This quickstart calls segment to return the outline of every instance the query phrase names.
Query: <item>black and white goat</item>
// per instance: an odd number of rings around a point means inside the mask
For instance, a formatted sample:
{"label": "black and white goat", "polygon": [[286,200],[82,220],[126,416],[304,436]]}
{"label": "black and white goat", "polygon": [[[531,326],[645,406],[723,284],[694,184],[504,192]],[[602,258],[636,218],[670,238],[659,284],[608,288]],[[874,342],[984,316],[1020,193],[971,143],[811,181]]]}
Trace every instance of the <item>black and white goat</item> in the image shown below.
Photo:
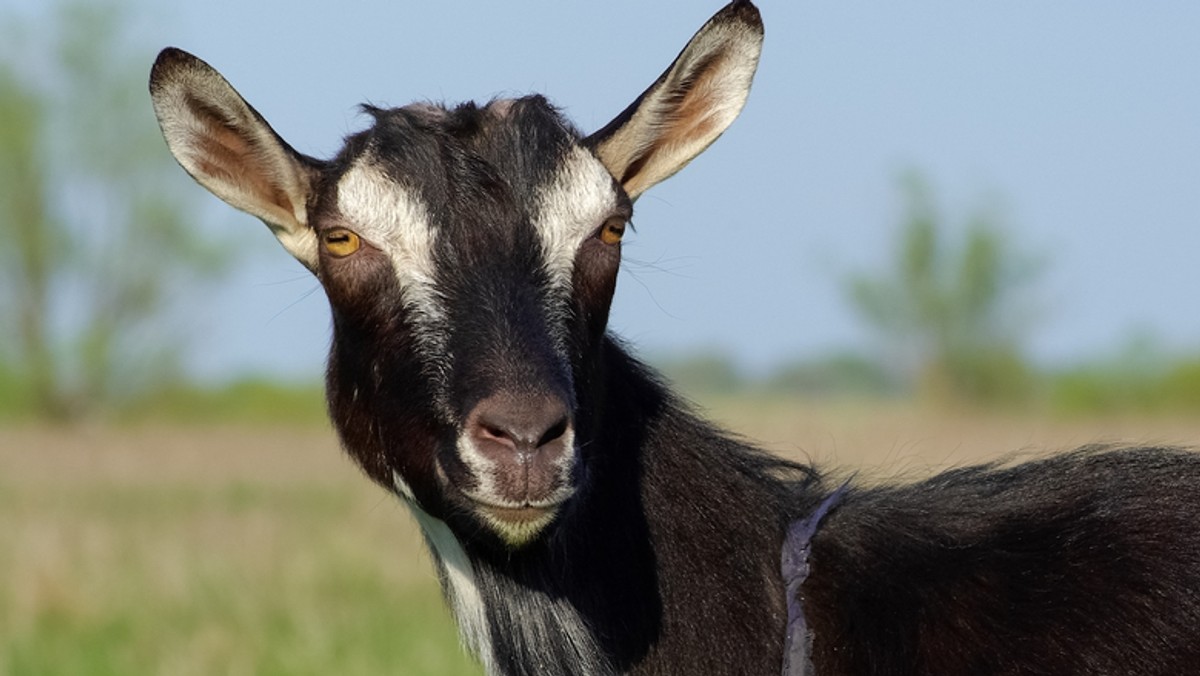
{"label": "black and white goat", "polygon": [[[540,96],[445,108],[424,104],[386,110],[368,107],[374,126],[349,137],[339,155],[325,162],[294,152],[212,67],[177,49],[164,50],[150,75],[154,106],[171,150],[190,175],[223,200],[266,221],[286,249],[317,276],[330,298],[334,329],[327,379],[330,412],[346,449],[371,478],[409,504],[425,534],[464,641],[490,674],[776,674],[781,668],[789,604],[800,604],[811,639],[811,665],[815,674],[1173,674],[1200,673],[1200,459],[1183,451],[1145,448],[1086,450],[1018,466],[961,468],[913,485],[847,488],[836,506],[826,499],[833,488],[813,469],[772,458],[697,419],[605,329],[625,230],[635,198],[682,167],[720,135],[742,109],[758,61],[763,27],[754,5],[737,0],[713,16],[651,88],[602,130],[583,137]],[[814,538],[800,544],[811,572],[790,599],[778,565],[788,526],[832,506]]]}

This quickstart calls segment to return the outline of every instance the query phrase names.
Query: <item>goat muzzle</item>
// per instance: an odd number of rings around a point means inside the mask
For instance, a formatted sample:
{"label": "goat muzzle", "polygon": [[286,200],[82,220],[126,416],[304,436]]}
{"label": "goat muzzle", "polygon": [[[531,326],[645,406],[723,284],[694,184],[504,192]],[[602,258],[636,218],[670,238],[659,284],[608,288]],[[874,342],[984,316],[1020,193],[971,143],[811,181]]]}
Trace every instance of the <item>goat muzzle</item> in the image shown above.
{"label": "goat muzzle", "polygon": [[575,460],[574,429],[570,410],[563,398],[554,395],[501,393],[492,395],[478,402],[467,415],[461,437],[460,451],[476,476],[476,488],[465,493],[475,504],[476,513],[510,544],[521,544],[533,537],[552,521],[560,506],[572,494],[571,471]]}

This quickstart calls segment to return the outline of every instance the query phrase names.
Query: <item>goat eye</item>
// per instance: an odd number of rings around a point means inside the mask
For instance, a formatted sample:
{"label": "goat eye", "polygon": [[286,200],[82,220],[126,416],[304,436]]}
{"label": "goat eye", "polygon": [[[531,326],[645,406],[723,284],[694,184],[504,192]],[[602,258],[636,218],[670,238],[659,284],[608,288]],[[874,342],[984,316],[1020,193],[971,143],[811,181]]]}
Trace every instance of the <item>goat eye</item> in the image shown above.
{"label": "goat eye", "polygon": [[602,242],[609,245],[615,245],[621,241],[626,229],[626,224],[624,219],[613,218],[607,221],[601,228],[598,235]]}
{"label": "goat eye", "polygon": [[326,251],[336,257],[344,257],[354,253],[361,247],[361,240],[357,234],[346,229],[338,228],[325,232],[322,236],[322,242]]}

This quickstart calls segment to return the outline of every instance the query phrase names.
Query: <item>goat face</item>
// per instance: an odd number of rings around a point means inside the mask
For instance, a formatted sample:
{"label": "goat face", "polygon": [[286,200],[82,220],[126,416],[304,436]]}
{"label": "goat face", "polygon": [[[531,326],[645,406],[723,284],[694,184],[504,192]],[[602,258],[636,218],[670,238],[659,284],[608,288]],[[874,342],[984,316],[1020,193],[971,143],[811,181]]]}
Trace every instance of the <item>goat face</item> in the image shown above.
{"label": "goat face", "polygon": [[542,530],[572,493],[576,466],[577,373],[601,338],[619,260],[619,235],[630,215],[630,199],[572,129],[539,97],[445,110],[422,106],[374,112],[375,126],[351,139],[311,215],[319,244],[316,269],[333,307],[335,331],[328,376],[331,410],[347,446],[378,481],[393,483],[431,514],[450,521],[480,520],[510,545],[522,544]]}
{"label": "goat face", "polygon": [[542,534],[577,490],[587,460],[580,452],[592,432],[586,384],[595,380],[620,254],[620,241],[637,195],[684,166],[722,133],[744,106],[761,47],[762,29],[757,10],[749,2],[736,1],[711,18],[652,87],[606,127],[584,139],[540,96],[449,109],[423,104],[388,110],[368,108],[374,126],[350,137],[336,158],[322,162],[295,152],[209,65],[178,49],[163,50],[151,74],[151,94],[167,143],[183,167],[214,194],[265,221],[288,251],[320,278],[332,305],[334,337],[327,379],[331,414],[345,446],[370,475],[461,535],[510,547],[519,547]]}

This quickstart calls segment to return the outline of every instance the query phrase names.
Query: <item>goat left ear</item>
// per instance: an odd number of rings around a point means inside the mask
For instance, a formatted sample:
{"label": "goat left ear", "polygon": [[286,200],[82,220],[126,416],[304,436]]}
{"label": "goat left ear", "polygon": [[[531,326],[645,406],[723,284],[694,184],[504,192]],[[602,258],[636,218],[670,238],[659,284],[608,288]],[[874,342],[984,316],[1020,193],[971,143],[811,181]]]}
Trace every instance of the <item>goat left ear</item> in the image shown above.
{"label": "goat left ear", "polygon": [[748,0],[735,0],[712,17],[695,35],[663,75],[614,120],[585,140],[632,199],[677,172],[719,137],[744,107],[758,62],[763,38],[763,25],[757,8]]}
{"label": "goat left ear", "polygon": [[216,70],[190,53],[168,47],[161,52],[151,71],[150,90],[154,109],[170,151],[189,174],[210,191],[229,204],[259,218],[266,223],[286,249],[311,271],[317,270],[317,236],[307,222],[307,203],[319,162],[295,151],[276,134],[256,110],[248,104]]}

